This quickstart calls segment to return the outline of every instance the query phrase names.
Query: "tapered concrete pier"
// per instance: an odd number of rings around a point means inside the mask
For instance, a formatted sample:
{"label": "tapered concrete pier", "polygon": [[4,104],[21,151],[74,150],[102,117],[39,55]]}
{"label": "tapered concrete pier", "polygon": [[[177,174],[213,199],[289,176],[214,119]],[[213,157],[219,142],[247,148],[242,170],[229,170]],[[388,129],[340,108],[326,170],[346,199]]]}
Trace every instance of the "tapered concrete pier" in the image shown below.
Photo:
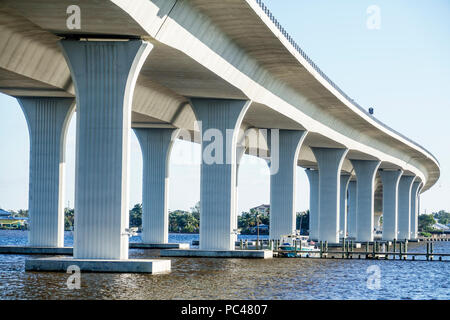
{"label": "tapered concrete pier", "polygon": [[350,181],[351,175],[347,174],[341,174],[340,179],[340,225],[339,232],[340,238],[346,238],[347,236],[347,195],[348,185]]}
{"label": "tapered concrete pier", "polygon": [[306,172],[309,181],[310,189],[310,207],[309,224],[310,232],[309,236],[311,240],[315,240],[315,241],[319,239],[319,171],[315,170],[307,169]]}
{"label": "tapered concrete pier", "polygon": [[197,119],[201,135],[203,137],[201,147],[202,152],[200,198],[200,242],[199,247],[203,250],[234,250],[237,236],[233,231],[234,219],[237,219],[235,208],[236,194],[235,190],[236,184],[236,147],[239,129],[244,115],[250,104],[250,101],[221,99],[196,99],[191,99],[192,106]]}
{"label": "tapered concrete pier", "polygon": [[376,173],[381,162],[377,160],[350,160],[353,166],[357,177],[357,222],[357,232],[356,241],[373,241],[374,237],[374,195],[375,191],[374,189]]}
{"label": "tapered concrete pier", "polygon": [[419,213],[418,202],[419,192],[423,182],[416,180],[413,184],[411,191],[411,207],[410,228],[410,240],[417,240],[418,238],[418,217]]}
{"label": "tapered concrete pier", "polygon": [[413,183],[415,179],[415,176],[407,176],[403,175],[400,179],[398,190],[399,194],[398,205],[398,239],[403,240],[410,240],[411,236],[410,232],[411,228],[411,192]]}
{"label": "tapered concrete pier", "polygon": [[[65,271],[67,264],[79,264],[87,271],[109,271],[113,265],[113,271],[128,272],[137,272],[136,264],[128,260],[129,234],[126,230],[129,226],[128,203],[129,144],[131,125],[131,110],[134,87],[141,68],[153,45],[140,40],[118,41],[88,41],[62,40],[60,44],[66,58],[76,90],[77,108],[77,139],[75,195],[75,204],[74,259],[58,259],[27,261],[27,270],[56,270]],[[140,261],[138,269],[149,272],[153,265],[153,261]],[[162,268],[170,269],[170,261],[160,262]]]}
{"label": "tapered concrete pier", "polygon": [[382,239],[387,241],[391,241],[397,239],[398,233],[398,187],[400,179],[404,171],[400,170],[391,171],[383,170],[380,174],[383,186],[383,228]]}
{"label": "tapered concrete pier", "polygon": [[169,165],[170,153],[173,143],[176,138],[176,130],[164,128],[140,128],[134,130],[141,147],[143,162],[143,181],[142,204],[142,231],[141,236],[144,244],[161,244],[168,243],[168,233],[169,229],[168,220],[169,173]]}
{"label": "tapered concrete pier", "polygon": [[339,221],[340,199],[340,175],[342,164],[349,149],[325,148],[311,148],[318,163],[319,171],[319,240],[324,241],[328,241],[328,243],[339,243]]}
{"label": "tapered concrete pier", "polygon": [[271,145],[271,148],[278,148],[279,156],[279,163],[278,170],[271,175],[270,180],[270,239],[279,240],[284,235],[290,235],[294,233],[296,226],[295,204],[296,192],[296,172],[299,153],[302,142],[306,135],[306,131],[279,130],[279,146]]}
{"label": "tapered concrete pier", "polygon": [[29,245],[33,247],[64,247],[64,202],[65,144],[66,129],[74,108],[74,98],[23,97],[18,99],[26,118],[28,126],[30,139],[29,202]]}
{"label": "tapered concrete pier", "polygon": [[348,212],[347,219],[348,237],[354,239],[356,239],[357,235],[357,181],[353,180],[349,182],[348,189]]}

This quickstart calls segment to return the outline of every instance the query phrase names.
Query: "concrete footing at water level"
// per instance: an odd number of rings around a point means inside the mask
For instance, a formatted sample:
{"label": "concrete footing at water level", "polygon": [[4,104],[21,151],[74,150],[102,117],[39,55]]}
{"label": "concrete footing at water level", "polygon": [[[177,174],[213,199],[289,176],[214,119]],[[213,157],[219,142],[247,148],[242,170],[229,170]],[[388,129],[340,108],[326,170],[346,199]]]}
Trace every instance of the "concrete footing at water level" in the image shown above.
{"label": "concrete footing at water level", "polygon": [[130,243],[129,246],[130,249],[189,249],[190,247],[189,243],[155,243],[151,244],[147,243]]}
{"label": "concrete footing at water level", "polygon": [[48,247],[26,246],[14,246],[0,246],[0,254],[23,254],[58,255],[73,255],[73,247]]}
{"label": "concrete footing at water level", "polygon": [[[0,246],[0,254],[25,254],[48,255],[73,255],[73,247],[49,247],[27,246],[18,246],[11,245],[7,246]],[[134,243],[130,243],[129,246],[130,249],[189,249],[190,245],[187,243],[177,243],[155,244]]]}
{"label": "concrete footing at water level", "polygon": [[273,258],[273,250],[202,250],[196,249],[182,250],[160,250],[160,257],[195,257],[218,258],[238,258],[261,259],[266,259]]}
{"label": "concrete footing at water level", "polygon": [[85,259],[63,258],[43,258],[39,259],[30,259],[25,261],[25,271],[42,271],[67,272],[69,267],[75,265],[79,267],[81,272],[99,272],[122,273],[149,273],[154,274],[169,273],[171,270],[171,260],[145,259],[110,260],[102,259]]}

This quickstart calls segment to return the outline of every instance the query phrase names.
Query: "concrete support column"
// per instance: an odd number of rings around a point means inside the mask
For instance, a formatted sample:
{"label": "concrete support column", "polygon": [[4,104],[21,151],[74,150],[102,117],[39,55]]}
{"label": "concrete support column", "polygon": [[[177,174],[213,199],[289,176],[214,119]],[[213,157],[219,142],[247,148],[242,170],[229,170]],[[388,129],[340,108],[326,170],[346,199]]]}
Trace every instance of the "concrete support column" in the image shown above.
{"label": "concrete support column", "polygon": [[319,224],[318,226],[319,220],[319,170],[314,170],[306,169],[306,173],[308,177],[309,181],[310,189],[310,201],[309,224],[309,239],[317,241],[319,238]]}
{"label": "concrete support column", "polygon": [[347,238],[347,195],[348,185],[350,181],[351,175],[347,174],[342,174],[340,177],[340,225],[339,232],[340,238]]}
{"label": "concrete support column", "polygon": [[339,243],[339,225],[340,197],[340,174],[343,162],[348,150],[349,149],[325,148],[311,148],[314,154],[318,164],[319,170],[319,220],[318,224],[319,228],[319,240],[331,243]]}
{"label": "concrete support column", "polygon": [[356,221],[357,229],[356,241],[373,241],[374,237],[374,208],[375,178],[377,170],[381,162],[377,160],[350,160],[353,166],[357,177],[357,217]]}
{"label": "concrete support column", "polygon": [[175,139],[176,129],[164,128],[140,128],[134,130],[140,144],[143,158],[143,166],[142,221],[142,236],[143,243],[156,244],[168,243],[168,226],[169,220],[168,211],[169,167],[170,152]]}
{"label": "concrete support column", "polygon": [[350,181],[348,187],[348,210],[347,221],[348,237],[355,239],[356,239],[357,233],[357,214],[356,216],[357,210],[357,181]]}
{"label": "concrete support column", "polygon": [[273,149],[278,147],[279,163],[278,170],[272,173],[270,180],[270,239],[274,239],[278,240],[282,235],[290,235],[294,233],[296,228],[295,200],[296,190],[296,173],[298,158],[302,142],[306,135],[306,131],[284,130],[279,130],[279,141],[278,146],[272,142],[271,147],[271,154],[277,152]]}
{"label": "concrete support column", "polygon": [[348,184],[348,203],[347,226],[348,234],[349,238],[357,239],[356,238],[356,221],[357,217],[356,214],[358,193],[356,188],[357,182],[355,181],[350,181]]}
{"label": "concrete support column", "polygon": [[202,152],[200,198],[200,250],[234,250],[236,237],[233,231],[237,218],[235,200],[236,194],[235,190],[236,184],[236,147],[240,126],[245,113],[250,104],[250,101],[219,99],[205,99],[193,98],[191,101],[194,112],[199,123],[199,129],[202,136]]}
{"label": "concrete support column", "polygon": [[412,186],[411,195],[411,215],[410,222],[411,220],[410,231],[410,236],[412,240],[416,240],[418,237],[418,203],[419,191],[422,185],[421,181],[415,181]]}
{"label": "concrete support column", "polygon": [[386,171],[382,170],[380,174],[383,186],[383,226],[382,239],[384,240],[391,241],[397,239],[398,229],[398,188],[399,182],[403,172],[402,170],[392,171]]}
{"label": "concrete support column", "polygon": [[398,190],[399,195],[398,202],[398,239],[403,240],[405,239],[410,240],[411,218],[411,191],[415,176],[407,176],[403,175],[400,179]]}
{"label": "concrete support column", "polygon": [[87,259],[128,259],[128,235],[125,229],[129,228],[128,187],[129,157],[129,142],[131,122],[131,110],[134,87],[140,70],[152,46],[140,40],[120,41],[86,41],[62,40],[60,44],[67,60],[75,86],[77,102],[77,139],[75,197],[75,209],[74,258]]}
{"label": "concrete support column", "polygon": [[59,247],[64,247],[64,180],[65,158],[65,136],[67,127],[74,108],[74,98],[23,97],[18,99],[25,116],[28,125],[30,140],[29,185],[29,234],[28,238],[30,246]]}

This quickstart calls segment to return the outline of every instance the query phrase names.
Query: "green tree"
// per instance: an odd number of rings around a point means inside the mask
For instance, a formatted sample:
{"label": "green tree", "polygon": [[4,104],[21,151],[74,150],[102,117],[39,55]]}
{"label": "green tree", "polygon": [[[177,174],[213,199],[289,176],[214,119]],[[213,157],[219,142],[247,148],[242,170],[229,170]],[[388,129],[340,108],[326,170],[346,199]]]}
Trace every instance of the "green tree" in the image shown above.
{"label": "green tree", "polygon": [[16,211],[10,211],[12,215],[12,216],[17,217],[26,217],[30,216],[28,214],[28,210],[19,209],[16,213]]}
{"label": "green tree", "polygon": [[[268,215],[261,215],[261,213],[258,217],[258,213],[256,210],[252,209],[251,208],[250,212],[242,212],[238,217],[238,227],[241,231],[241,234],[252,234],[254,230],[254,229],[257,225],[257,216],[259,220],[259,222],[260,226],[261,224],[270,225],[270,216]],[[265,233],[263,232],[268,233],[260,229],[260,234],[264,234]]]}
{"label": "green tree", "polygon": [[436,222],[436,221],[433,216],[433,214],[420,214],[418,218],[418,230],[420,231],[427,232],[432,231],[432,224],[433,226]]}
{"label": "green tree", "polygon": [[64,210],[64,228],[66,231],[70,231],[73,230],[74,226],[74,209],[66,208]]}
{"label": "green tree", "polygon": [[137,203],[129,212],[130,217],[129,219],[129,223],[130,227],[138,227],[138,228],[142,227],[142,204]]}
{"label": "green tree", "polygon": [[296,229],[301,231],[301,234],[304,235],[309,234],[309,210],[305,210],[307,211],[299,212],[296,215]]}
{"label": "green tree", "polygon": [[196,214],[180,210],[177,210],[169,213],[169,230],[170,232],[193,233],[197,233],[199,230],[199,220],[196,216]]}
{"label": "green tree", "polygon": [[198,201],[195,205],[195,206],[191,208],[191,212],[194,217],[199,221],[200,219],[200,201]]}
{"label": "green tree", "polygon": [[440,212],[434,213],[433,214],[434,218],[441,224],[442,224],[446,225],[450,223],[450,213],[443,210],[438,211]]}

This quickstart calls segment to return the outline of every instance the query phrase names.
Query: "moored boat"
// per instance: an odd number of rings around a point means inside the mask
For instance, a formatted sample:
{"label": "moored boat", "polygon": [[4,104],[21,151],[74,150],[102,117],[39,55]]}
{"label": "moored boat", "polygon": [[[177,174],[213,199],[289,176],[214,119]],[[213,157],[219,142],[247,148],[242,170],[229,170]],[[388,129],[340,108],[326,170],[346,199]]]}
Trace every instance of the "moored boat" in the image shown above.
{"label": "moored boat", "polygon": [[315,242],[309,240],[309,236],[303,236],[295,234],[296,235],[290,235],[282,236],[281,239],[280,244],[278,248],[278,255],[282,257],[294,258],[297,257],[320,257],[320,250],[316,246]]}

